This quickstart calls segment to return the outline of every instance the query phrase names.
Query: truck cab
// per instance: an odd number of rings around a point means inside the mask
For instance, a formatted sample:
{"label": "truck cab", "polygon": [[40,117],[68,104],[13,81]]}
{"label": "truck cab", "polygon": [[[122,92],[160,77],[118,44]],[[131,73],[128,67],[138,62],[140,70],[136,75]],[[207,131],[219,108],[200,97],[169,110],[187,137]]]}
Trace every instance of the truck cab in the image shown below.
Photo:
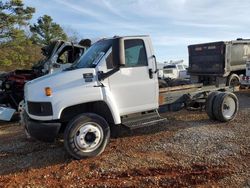
{"label": "truck cab", "polygon": [[[134,36],[132,37],[117,37],[101,40],[92,45],[76,63],[61,72],[38,78],[29,82],[25,86],[25,110],[24,115],[26,129],[32,136],[40,140],[51,141],[55,139],[60,131],[68,132],[65,137],[67,144],[68,151],[76,158],[80,158],[84,156],[90,156],[100,152],[102,147],[106,141],[98,142],[100,137],[106,137],[109,131],[109,124],[118,125],[130,115],[138,113],[145,113],[155,110],[159,107],[158,100],[159,92],[156,61],[149,36]],[[83,122],[91,119],[91,122],[86,122],[86,126],[75,127],[76,122],[72,124],[80,114],[83,118]],[[72,131],[81,137],[73,136],[76,141],[73,147],[69,142]],[[88,140],[94,140],[98,144],[94,144]],[[81,143],[81,138],[90,138],[84,139]],[[79,150],[74,152],[75,147]]]}

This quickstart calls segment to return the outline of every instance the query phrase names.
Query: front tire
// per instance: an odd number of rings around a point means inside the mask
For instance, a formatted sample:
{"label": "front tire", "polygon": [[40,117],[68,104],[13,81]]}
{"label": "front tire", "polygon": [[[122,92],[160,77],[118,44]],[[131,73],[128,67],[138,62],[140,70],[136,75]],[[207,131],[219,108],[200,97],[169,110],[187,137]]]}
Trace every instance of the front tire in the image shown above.
{"label": "front tire", "polygon": [[103,152],[110,138],[110,128],[108,124],[105,120],[105,119],[100,116],[99,115],[90,113],[86,113],[78,116],[70,122],[69,123],[66,128],[64,134],[64,145],[66,150],[73,158],[78,159],[97,156]]}

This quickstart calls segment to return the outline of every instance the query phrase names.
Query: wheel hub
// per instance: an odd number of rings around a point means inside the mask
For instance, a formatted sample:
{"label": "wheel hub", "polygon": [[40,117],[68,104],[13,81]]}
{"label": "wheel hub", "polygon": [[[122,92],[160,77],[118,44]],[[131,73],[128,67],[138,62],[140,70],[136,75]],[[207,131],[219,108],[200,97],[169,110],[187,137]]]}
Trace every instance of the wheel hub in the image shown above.
{"label": "wheel hub", "polygon": [[223,109],[225,110],[229,110],[230,108],[231,107],[226,104],[225,103]]}
{"label": "wheel hub", "polygon": [[90,152],[97,148],[101,143],[101,141],[103,137],[103,133],[101,128],[97,124],[93,123],[89,123],[81,126],[76,133],[75,138],[74,138],[77,148],[81,150],[85,150],[86,152]]}
{"label": "wheel hub", "polygon": [[96,135],[92,132],[88,132],[85,136],[85,138],[84,138],[87,143],[91,143],[95,141],[96,139]]}
{"label": "wheel hub", "polygon": [[225,117],[227,118],[231,118],[234,114],[236,110],[236,104],[233,98],[229,97],[226,97],[223,102],[223,112],[222,112]]}

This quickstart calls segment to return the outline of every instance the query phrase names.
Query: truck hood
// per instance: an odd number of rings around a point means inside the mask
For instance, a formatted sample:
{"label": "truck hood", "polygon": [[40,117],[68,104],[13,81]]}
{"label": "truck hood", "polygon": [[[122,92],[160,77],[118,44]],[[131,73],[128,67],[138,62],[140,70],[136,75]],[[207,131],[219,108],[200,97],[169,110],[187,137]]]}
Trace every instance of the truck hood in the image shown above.
{"label": "truck hood", "polygon": [[40,101],[38,100],[43,101],[47,98],[45,95],[44,90],[47,86],[51,88],[53,93],[52,96],[58,92],[68,89],[72,88],[72,89],[80,87],[85,87],[96,85],[97,78],[96,77],[96,72],[94,68],[82,68],[84,69],[79,69],[67,71],[64,71],[49,75],[44,76],[28,82],[25,86],[25,100]]}

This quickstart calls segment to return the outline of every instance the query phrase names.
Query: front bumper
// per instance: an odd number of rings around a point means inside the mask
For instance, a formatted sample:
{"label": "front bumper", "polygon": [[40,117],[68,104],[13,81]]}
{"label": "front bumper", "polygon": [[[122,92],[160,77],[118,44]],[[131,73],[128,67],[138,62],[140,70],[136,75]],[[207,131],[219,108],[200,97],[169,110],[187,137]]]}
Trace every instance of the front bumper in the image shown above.
{"label": "front bumper", "polygon": [[250,84],[250,79],[249,81],[245,81],[245,79],[243,82],[243,80],[239,83],[244,86],[249,86]]}
{"label": "front bumper", "polygon": [[33,120],[29,118],[26,112],[22,112],[22,117],[25,128],[30,135],[32,137],[38,140],[46,142],[53,142],[57,136],[59,132],[61,125],[61,123],[53,122],[45,122]]}

